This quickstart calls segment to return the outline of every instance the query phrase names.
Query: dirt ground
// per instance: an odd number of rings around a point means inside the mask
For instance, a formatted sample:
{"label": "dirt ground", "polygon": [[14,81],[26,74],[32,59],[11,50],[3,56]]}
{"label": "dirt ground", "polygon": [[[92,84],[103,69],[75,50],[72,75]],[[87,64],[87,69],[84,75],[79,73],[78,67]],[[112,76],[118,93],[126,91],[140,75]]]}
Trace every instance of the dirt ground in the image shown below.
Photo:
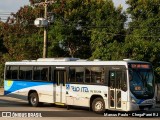
{"label": "dirt ground", "polygon": [[3,95],[4,93],[4,89],[0,87],[0,95]]}

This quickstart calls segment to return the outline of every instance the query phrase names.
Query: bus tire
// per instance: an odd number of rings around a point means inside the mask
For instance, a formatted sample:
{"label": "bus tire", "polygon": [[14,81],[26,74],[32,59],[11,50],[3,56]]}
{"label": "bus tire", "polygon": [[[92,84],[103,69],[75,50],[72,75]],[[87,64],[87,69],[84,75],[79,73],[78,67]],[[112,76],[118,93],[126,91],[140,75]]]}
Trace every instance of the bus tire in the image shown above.
{"label": "bus tire", "polygon": [[94,99],[92,103],[92,110],[96,113],[101,114],[105,112],[105,104],[103,99],[99,97],[95,99]]}
{"label": "bus tire", "polygon": [[34,107],[40,106],[39,105],[39,101],[38,94],[35,92],[34,92],[30,94],[29,97],[29,104]]}

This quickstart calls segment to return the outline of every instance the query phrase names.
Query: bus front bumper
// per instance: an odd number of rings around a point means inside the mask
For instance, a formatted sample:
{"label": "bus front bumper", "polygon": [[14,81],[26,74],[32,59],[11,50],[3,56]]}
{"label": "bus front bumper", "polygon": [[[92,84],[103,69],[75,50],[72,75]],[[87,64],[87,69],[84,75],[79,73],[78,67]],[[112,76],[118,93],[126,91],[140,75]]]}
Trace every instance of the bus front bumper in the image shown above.
{"label": "bus front bumper", "polygon": [[137,103],[128,102],[128,106],[127,109],[128,107],[127,111],[138,111],[145,110],[149,110],[153,108],[155,108],[155,103],[151,104],[135,104]]}

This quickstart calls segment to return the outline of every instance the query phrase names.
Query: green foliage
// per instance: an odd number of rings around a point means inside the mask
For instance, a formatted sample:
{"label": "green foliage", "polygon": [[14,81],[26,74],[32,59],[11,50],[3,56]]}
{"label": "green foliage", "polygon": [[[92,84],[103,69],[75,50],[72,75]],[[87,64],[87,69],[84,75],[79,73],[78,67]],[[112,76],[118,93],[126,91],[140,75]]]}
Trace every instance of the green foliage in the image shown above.
{"label": "green foliage", "polygon": [[4,64],[0,58],[1,62],[0,60],[0,73],[1,71],[0,78],[0,87],[3,86],[3,82],[4,84],[3,80],[4,81],[3,77],[4,79],[3,75],[4,77],[4,71],[3,73],[4,69]]}
{"label": "green foliage", "polygon": [[[43,38],[43,33],[42,29],[37,29],[34,25],[33,27],[33,23],[36,17],[38,17],[38,9],[32,9],[34,8],[27,6],[22,7],[24,8],[20,8],[20,10],[15,14],[13,14],[13,15],[15,19],[13,20],[11,19],[5,23],[2,22],[0,25],[0,30],[1,28],[0,35],[0,53],[3,53],[1,54],[0,55],[0,80],[2,83],[4,70],[4,63],[7,61],[14,61],[26,59],[35,59],[39,58],[42,54]],[[12,20],[12,22],[8,22],[11,20]]]}
{"label": "green foliage", "polygon": [[97,58],[99,58],[105,60],[112,60],[121,59],[120,53],[120,49],[119,49],[121,45],[124,41],[124,32],[125,34],[124,27],[124,23],[126,19],[125,14],[126,13],[123,13],[121,8],[115,8],[113,2],[109,0],[105,0],[107,1],[101,1],[98,3],[97,3],[98,5],[93,6],[90,8],[94,10],[89,14],[92,20],[92,26],[96,26],[91,29],[91,39],[92,55],[92,59]]}
{"label": "green foliage", "polygon": [[130,22],[127,35],[125,39],[125,44],[123,49],[125,49],[123,51],[127,52],[126,58],[127,57],[138,60],[150,61],[154,66],[156,74],[158,74],[155,76],[159,78],[157,75],[160,75],[158,71],[159,71],[159,67],[160,51],[160,44],[159,40],[160,36],[160,32],[159,28],[160,24],[160,16],[159,18],[160,10],[160,6],[159,8],[160,1],[158,0],[128,0],[127,2],[129,5],[128,12],[131,16],[132,20],[132,22]]}
{"label": "green foliage", "polygon": [[[154,65],[155,73],[158,82],[160,78],[160,69],[159,64],[160,54],[160,28],[159,30],[160,23],[160,19],[159,15],[160,13],[159,0],[126,0],[129,7],[126,12],[130,15],[131,19],[127,28],[124,28],[124,24],[126,21],[126,13],[122,11],[122,6],[115,8],[112,0],[55,0],[55,3],[48,6],[48,11],[54,15],[54,23],[50,24],[48,28],[48,57],[77,57],[87,59],[117,60],[121,60],[124,58],[128,58],[137,60],[150,61]],[[14,19],[10,19],[5,23],[0,21],[0,80],[3,85],[3,77],[4,63],[7,61],[15,61],[25,59],[36,59],[42,57],[43,43],[43,28],[38,28],[33,25],[35,19],[44,16],[44,6],[34,6],[35,2],[36,3],[44,2],[46,0],[30,0],[31,6],[25,6],[19,9],[15,15],[13,13]]]}
{"label": "green foliage", "polygon": [[139,20],[137,21],[141,20],[145,20],[149,18],[157,16],[160,11],[160,10],[159,6],[160,2],[159,0],[127,0],[127,2],[129,5],[129,6],[128,10],[127,10],[130,15],[131,13],[132,20]]}
{"label": "green foliage", "polygon": [[[85,0],[75,1],[76,0],[71,1],[73,0],[69,1],[64,1],[60,3],[56,4],[53,5],[56,20],[55,21],[49,32],[49,39],[52,44],[49,49],[53,50],[55,46],[59,52],[60,51],[61,51],[59,55],[57,56],[69,56],[74,57],[89,58],[91,55],[90,51],[91,52],[89,44],[90,44],[90,38],[88,33],[87,32],[86,27],[87,27],[90,20],[88,16],[88,15],[90,11],[89,9],[92,4],[93,6],[93,2]],[[79,24],[79,27],[82,27],[82,29],[77,29],[77,27]],[[61,10],[58,9],[60,6]],[[65,4],[65,7],[62,6]]]}
{"label": "green foliage", "polygon": [[160,67],[156,67],[155,69],[155,73],[156,83],[160,83]]}

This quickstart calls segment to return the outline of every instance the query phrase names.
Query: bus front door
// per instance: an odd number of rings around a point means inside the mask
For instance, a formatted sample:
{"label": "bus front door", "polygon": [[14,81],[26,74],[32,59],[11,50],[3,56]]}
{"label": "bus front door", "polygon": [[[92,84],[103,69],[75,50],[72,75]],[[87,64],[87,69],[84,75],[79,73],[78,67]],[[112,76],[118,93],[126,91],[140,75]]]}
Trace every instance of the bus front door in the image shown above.
{"label": "bus front door", "polygon": [[65,86],[66,80],[66,71],[64,70],[55,70],[54,74],[55,76],[55,84],[54,95],[54,99],[55,103],[65,103],[65,98],[66,90]]}
{"label": "bus front door", "polygon": [[121,103],[122,99],[122,92],[121,87],[123,83],[123,75],[122,73],[124,72],[120,71],[110,71],[109,74],[109,96],[110,94],[109,99],[109,108],[112,109],[121,109],[122,105],[121,107],[122,103],[121,105],[122,101]]}

